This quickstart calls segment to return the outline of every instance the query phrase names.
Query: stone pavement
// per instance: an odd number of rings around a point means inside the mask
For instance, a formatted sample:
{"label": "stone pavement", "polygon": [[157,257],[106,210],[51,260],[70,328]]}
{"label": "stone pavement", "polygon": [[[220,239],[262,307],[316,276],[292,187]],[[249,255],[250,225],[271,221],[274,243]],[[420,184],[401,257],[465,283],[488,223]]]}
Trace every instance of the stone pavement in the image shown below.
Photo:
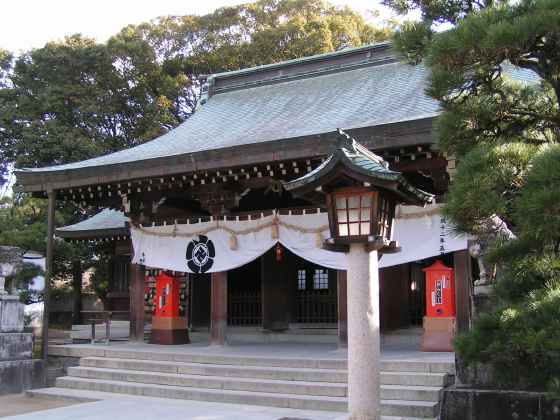
{"label": "stone pavement", "polygon": [[0,418],[38,411],[41,411],[75,404],[79,401],[64,400],[41,397],[35,397],[31,398],[24,394],[11,394],[11,395],[0,396]]}
{"label": "stone pavement", "polygon": [[[257,406],[165,399],[87,391],[70,390],[75,400],[75,405],[57,408],[48,409],[11,417],[3,417],[3,420],[125,420],[133,419],[148,420],[178,419],[187,420],[296,420],[341,420],[345,418],[344,414],[337,413],[297,410]],[[19,400],[18,404],[33,405],[37,397],[28,397],[26,402]],[[72,400],[56,400],[52,403],[67,404]],[[90,401],[97,398],[99,401]],[[46,398],[41,397],[42,402]]]}

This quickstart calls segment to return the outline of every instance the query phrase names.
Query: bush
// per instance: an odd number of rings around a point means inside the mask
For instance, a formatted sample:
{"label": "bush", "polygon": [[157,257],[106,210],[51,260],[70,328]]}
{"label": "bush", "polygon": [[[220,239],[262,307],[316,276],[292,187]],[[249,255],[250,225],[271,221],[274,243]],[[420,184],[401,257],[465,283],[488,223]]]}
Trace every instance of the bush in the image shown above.
{"label": "bush", "polygon": [[455,348],[466,364],[487,363],[493,366],[497,386],[521,389],[548,390],[556,393],[560,379],[560,261],[550,256],[540,257],[528,257],[512,264],[507,270],[500,286],[496,288],[496,309],[490,313],[482,314],[471,331],[456,337]]}

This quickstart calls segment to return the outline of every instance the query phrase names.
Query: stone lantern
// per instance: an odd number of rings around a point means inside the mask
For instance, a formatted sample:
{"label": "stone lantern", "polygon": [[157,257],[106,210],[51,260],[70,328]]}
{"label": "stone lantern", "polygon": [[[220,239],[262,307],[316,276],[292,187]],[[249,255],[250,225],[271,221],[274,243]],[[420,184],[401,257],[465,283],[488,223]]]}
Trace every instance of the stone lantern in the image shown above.
{"label": "stone lantern", "polygon": [[433,196],[414,187],[398,172],[390,170],[387,162],[367,149],[342,131],[338,130],[337,148],[320,166],[302,177],[284,184],[285,189],[294,195],[327,205],[331,237],[324,242],[325,249],[347,253],[348,269],[347,275],[348,341],[348,400],[350,420],[375,420],[380,418],[380,343],[379,320],[379,279],[378,260],[382,254],[400,251],[398,243],[392,240],[394,213],[398,202],[423,206],[433,200]]}

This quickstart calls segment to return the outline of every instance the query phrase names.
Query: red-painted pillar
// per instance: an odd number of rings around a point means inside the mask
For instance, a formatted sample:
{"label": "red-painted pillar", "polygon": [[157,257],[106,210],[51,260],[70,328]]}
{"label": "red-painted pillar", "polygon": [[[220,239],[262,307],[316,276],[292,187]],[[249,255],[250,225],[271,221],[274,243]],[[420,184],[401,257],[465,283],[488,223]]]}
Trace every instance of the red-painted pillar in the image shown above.
{"label": "red-painted pillar", "polygon": [[337,270],[337,288],[338,310],[338,344],[339,348],[347,348],[347,272],[342,270]]}
{"label": "red-painted pillar", "polygon": [[227,272],[217,272],[211,274],[211,344],[216,345],[224,345],[226,341],[227,319]]}

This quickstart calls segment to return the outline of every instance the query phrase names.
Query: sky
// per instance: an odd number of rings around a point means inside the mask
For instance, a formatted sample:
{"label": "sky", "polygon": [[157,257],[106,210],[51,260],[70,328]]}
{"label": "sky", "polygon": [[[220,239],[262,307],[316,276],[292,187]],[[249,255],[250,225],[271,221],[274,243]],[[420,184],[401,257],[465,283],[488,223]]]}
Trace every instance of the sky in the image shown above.
{"label": "sky", "polygon": [[[249,0],[4,0],[0,14],[0,47],[16,53],[43,46],[46,42],[61,39],[66,35],[81,33],[102,42],[128,24],[140,23],[164,15],[206,14],[220,7],[245,3]],[[364,14],[378,7],[379,0],[330,0],[330,3],[337,5],[348,5]]]}

